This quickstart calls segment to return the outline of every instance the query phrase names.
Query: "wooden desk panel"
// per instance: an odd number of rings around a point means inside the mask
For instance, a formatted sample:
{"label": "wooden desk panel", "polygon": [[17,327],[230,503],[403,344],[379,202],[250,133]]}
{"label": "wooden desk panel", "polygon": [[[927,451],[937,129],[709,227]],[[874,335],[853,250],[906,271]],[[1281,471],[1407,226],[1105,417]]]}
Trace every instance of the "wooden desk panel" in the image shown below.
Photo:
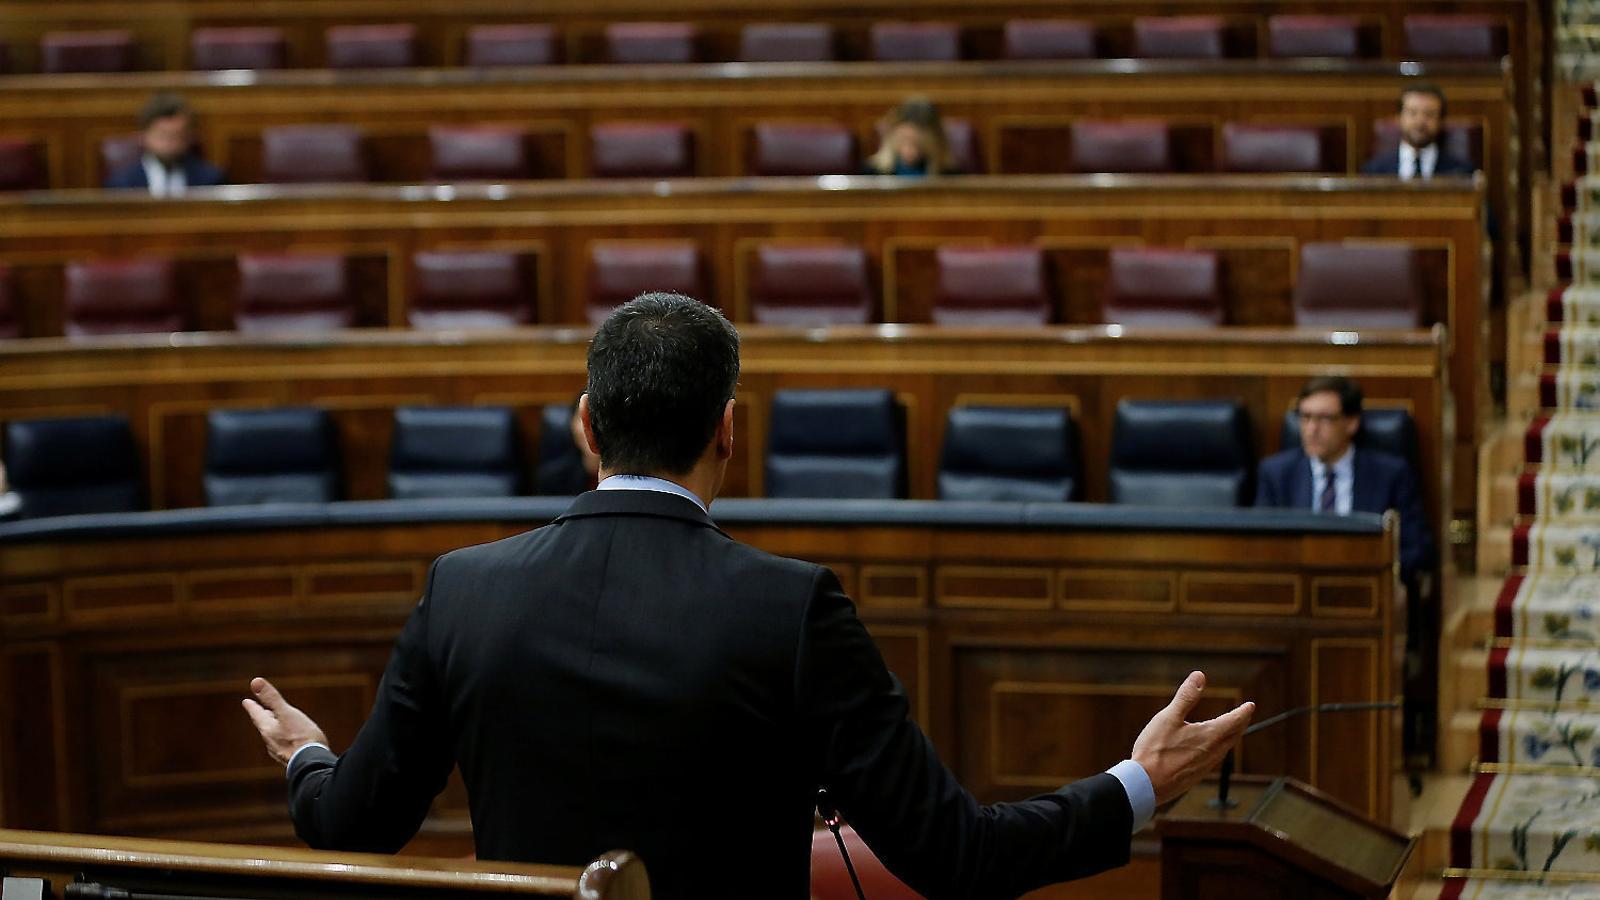
{"label": "wooden desk panel", "polygon": [[[1390,700],[1398,691],[1393,533],[1201,532],[1197,530],[993,529],[914,525],[802,525],[724,520],[735,536],[776,553],[813,559],[836,568],[911,699],[913,709],[964,783],[985,801],[1018,798],[1103,769],[1125,755],[1139,729],[1191,668],[1208,670],[1208,714],[1242,698],[1255,699],[1262,717],[1309,702]],[[335,746],[344,746],[363,720],[390,643],[418,597],[429,559],[451,548],[510,535],[538,523],[486,521],[349,526],[0,544],[0,627],[5,635],[0,717],[18,740],[0,760],[7,825],[172,837],[280,841],[286,834],[281,771],[263,761],[236,702],[250,675],[269,674],[326,727]],[[1240,757],[1244,771],[1293,774],[1386,821],[1399,751],[1394,720],[1375,715],[1299,721],[1250,739]],[[446,797],[435,817],[435,829],[462,828],[460,797]],[[199,745],[188,739],[196,728],[216,737]]]}

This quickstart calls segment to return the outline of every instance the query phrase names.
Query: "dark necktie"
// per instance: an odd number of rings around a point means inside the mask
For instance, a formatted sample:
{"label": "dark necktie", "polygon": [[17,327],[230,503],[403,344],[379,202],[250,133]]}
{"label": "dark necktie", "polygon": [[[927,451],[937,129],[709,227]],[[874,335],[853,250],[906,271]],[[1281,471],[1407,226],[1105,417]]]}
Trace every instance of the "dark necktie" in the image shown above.
{"label": "dark necktie", "polygon": [[1422,177],[1421,170],[1421,151],[1414,151],[1411,155],[1410,164],[1405,175],[1406,179],[1418,179]]}
{"label": "dark necktie", "polygon": [[1334,512],[1336,505],[1335,477],[1331,468],[1326,471],[1323,488],[1318,499],[1318,512]]}

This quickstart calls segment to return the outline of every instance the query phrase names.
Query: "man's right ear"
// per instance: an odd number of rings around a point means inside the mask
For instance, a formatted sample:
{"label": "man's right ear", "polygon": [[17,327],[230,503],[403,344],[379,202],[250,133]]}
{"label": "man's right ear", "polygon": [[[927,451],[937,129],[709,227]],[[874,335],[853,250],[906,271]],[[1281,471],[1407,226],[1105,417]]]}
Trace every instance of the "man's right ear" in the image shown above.
{"label": "man's right ear", "polygon": [[580,420],[585,443],[591,453],[599,456],[600,452],[594,436],[589,407],[587,391],[580,396],[576,413]]}
{"label": "man's right ear", "polygon": [[736,399],[729,399],[726,403],[716,436],[718,457],[722,459],[730,459],[733,452],[734,438],[733,433]]}

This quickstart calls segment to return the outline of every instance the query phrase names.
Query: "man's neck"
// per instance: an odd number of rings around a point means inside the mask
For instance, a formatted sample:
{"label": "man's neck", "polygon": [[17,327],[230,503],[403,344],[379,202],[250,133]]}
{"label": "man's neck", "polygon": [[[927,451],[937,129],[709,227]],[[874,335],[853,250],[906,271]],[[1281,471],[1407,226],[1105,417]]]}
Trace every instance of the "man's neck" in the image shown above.
{"label": "man's neck", "polygon": [[702,505],[708,508],[715,498],[718,484],[714,474],[705,470],[705,466],[698,466],[687,473],[641,472],[621,472],[610,470],[602,466],[598,474],[598,480],[602,481],[614,475],[628,475],[655,478],[673,483],[688,490],[701,500]]}

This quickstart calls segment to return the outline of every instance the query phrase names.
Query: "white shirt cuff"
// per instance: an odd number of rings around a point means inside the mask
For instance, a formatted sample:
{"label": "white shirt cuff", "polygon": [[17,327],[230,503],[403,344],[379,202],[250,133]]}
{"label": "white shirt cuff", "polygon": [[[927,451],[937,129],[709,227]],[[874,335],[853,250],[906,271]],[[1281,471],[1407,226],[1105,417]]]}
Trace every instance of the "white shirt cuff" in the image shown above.
{"label": "white shirt cuff", "polygon": [[326,745],[319,742],[308,742],[295,750],[289,759],[286,764],[286,773],[292,770],[294,764],[299,755],[309,748],[316,747],[325,750],[332,750]]}
{"label": "white shirt cuff", "polygon": [[1156,808],[1156,799],[1153,786],[1147,773],[1140,764],[1130,758],[1120,762],[1107,771],[1118,779],[1127,793],[1133,815],[1132,832],[1138,832],[1153,819]]}

